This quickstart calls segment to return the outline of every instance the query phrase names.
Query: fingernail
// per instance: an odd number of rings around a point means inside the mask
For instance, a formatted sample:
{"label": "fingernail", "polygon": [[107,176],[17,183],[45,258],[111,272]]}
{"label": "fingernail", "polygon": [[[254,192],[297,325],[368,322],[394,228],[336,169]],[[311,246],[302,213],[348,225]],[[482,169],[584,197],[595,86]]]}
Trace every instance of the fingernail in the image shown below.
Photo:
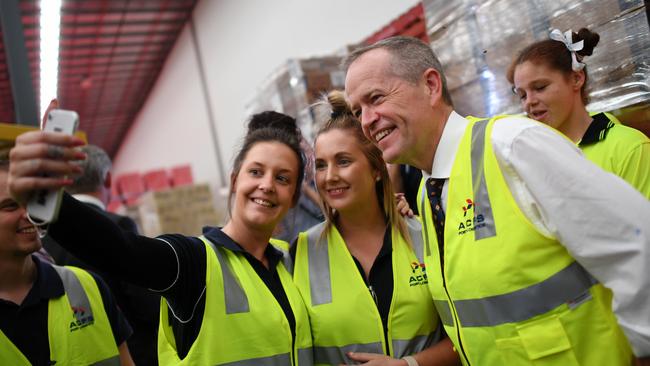
{"label": "fingernail", "polygon": [[76,136],[73,136],[72,139],[72,143],[77,146],[81,146],[86,145],[86,142],[82,139]]}

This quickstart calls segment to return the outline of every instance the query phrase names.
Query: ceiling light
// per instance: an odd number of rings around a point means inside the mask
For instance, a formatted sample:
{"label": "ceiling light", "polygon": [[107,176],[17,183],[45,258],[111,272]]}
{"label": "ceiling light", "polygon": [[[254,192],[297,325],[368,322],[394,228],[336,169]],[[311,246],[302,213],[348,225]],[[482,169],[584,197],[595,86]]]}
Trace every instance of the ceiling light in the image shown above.
{"label": "ceiling light", "polygon": [[41,0],[40,5],[41,12],[40,17],[40,116],[44,114],[51,100],[57,97],[58,71],[59,43],[60,28],[61,0]]}

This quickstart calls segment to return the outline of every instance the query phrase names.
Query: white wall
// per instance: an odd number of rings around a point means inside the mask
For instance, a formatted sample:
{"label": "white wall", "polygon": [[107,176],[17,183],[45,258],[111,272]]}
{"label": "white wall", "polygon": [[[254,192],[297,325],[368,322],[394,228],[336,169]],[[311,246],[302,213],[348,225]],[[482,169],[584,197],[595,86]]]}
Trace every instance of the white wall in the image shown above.
{"label": "white wall", "polygon": [[[244,132],[245,104],[251,100],[257,87],[280,65],[288,59],[332,54],[346,45],[363,40],[418,3],[414,0],[403,1],[385,0],[278,0],[272,1],[202,0],[196,6],[193,16],[204,65],[223,163],[223,171],[228,175],[233,154]],[[165,168],[181,164],[191,164],[196,182],[211,182],[215,187],[219,185],[219,170],[209,125],[190,29],[186,26],[173,49],[158,80],[114,159],[114,174],[137,171],[142,172],[155,168]]]}

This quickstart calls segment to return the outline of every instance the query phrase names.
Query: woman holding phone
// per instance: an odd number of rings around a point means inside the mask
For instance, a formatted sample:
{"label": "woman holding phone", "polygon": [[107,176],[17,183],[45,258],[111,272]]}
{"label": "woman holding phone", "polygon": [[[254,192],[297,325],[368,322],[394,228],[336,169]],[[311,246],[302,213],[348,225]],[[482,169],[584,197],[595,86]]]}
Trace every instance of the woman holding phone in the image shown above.
{"label": "woman holding phone", "polygon": [[[252,117],[241,149],[237,153],[231,175],[231,217],[223,228],[207,227],[199,237],[170,234],[149,238],[122,231],[111,220],[68,195],[64,196],[58,221],[50,225],[49,234],[75,255],[106,272],[159,293],[163,296],[158,344],[159,363],[166,365],[312,365],[311,337],[308,316],[301,297],[283,262],[286,243],[270,244],[272,233],[289,208],[297,202],[304,173],[304,164],[300,147],[300,133],[293,118],[274,112],[265,112]],[[36,131],[19,136],[11,153],[10,193],[23,205],[36,189],[58,189],[70,183],[70,179],[45,177],[61,177],[79,171],[73,161],[83,157],[74,149],[83,142],[72,136]],[[47,153],[57,149],[57,154]]]}

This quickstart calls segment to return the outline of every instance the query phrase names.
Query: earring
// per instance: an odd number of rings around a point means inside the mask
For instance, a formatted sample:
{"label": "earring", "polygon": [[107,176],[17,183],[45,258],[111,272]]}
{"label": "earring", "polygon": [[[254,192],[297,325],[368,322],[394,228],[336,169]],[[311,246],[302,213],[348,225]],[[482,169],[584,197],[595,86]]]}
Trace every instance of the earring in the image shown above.
{"label": "earring", "polygon": [[381,177],[379,176],[377,176],[375,180],[377,181],[375,182],[377,182],[381,181]]}

